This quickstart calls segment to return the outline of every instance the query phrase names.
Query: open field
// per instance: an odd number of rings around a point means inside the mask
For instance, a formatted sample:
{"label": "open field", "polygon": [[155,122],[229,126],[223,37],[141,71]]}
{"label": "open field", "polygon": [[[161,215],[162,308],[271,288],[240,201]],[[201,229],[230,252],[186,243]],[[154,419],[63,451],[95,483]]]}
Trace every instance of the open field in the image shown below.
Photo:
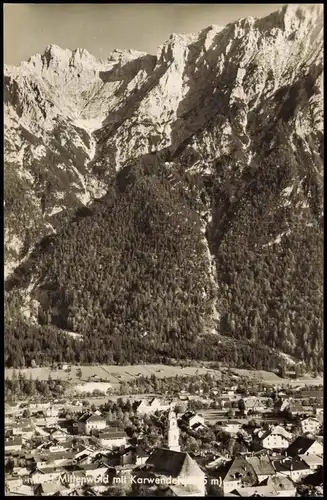
{"label": "open field", "polygon": [[[179,376],[202,375],[207,373],[211,373],[217,378],[221,378],[221,374],[218,370],[214,370],[209,368],[195,367],[186,367],[162,365],[157,364],[155,365],[131,365],[127,366],[107,365],[75,366],[71,366],[71,372],[60,370],[53,371],[50,367],[34,368],[28,368],[19,371],[25,374],[28,379],[30,376],[34,379],[47,380],[50,374],[53,379],[60,379],[68,381],[73,384],[90,383],[94,384],[101,381],[109,383],[113,386],[117,386],[122,382],[126,382],[141,376],[149,377],[153,374],[158,378]],[[6,369],[5,376],[10,378],[12,377],[13,369]],[[82,373],[80,379],[78,375],[79,368]]]}
{"label": "open field", "polygon": [[225,422],[236,421],[245,424],[252,420],[261,421],[263,420],[270,423],[284,422],[285,419],[280,417],[271,417],[271,418],[256,416],[250,416],[246,418],[240,418],[234,417],[230,419],[225,416],[220,412],[216,410],[212,409],[202,409],[198,412],[204,417],[205,423],[212,424],[219,422]]}
{"label": "open field", "polygon": [[[99,384],[104,383],[109,384],[113,387],[118,387],[121,382],[127,382],[138,377],[143,376],[149,377],[153,374],[158,378],[179,376],[202,375],[210,372],[215,378],[220,379],[222,375],[221,371],[202,366],[196,367],[185,367],[155,364],[147,365],[129,365],[125,366],[107,365],[71,366],[71,371],[59,370],[53,370],[49,367],[35,368],[30,368],[19,370],[29,378],[30,376],[34,379],[47,380],[50,374],[53,379],[60,379],[68,381],[73,385],[89,384],[94,389],[84,389],[88,391],[96,389],[101,389]],[[247,377],[258,380],[268,384],[287,385],[299,386],[302,385],[323,385],[323,380],[321,377],[313,378],[308,375],[297,380],[285,378],[281,378],[276,374],[271,372],[240,369],[232,368],[231,374],[237,376]],[[12,377],[13,369],[5,369],[5,376],[10,378]],[[81,371],[81,377],[78,376],[79,368]]]}
{"label": "open field", "polygon": [[275,383],[281,383],[282,379],[275,373],[262,370],[252,370],[254,371],[243,369],[231,368],[231,373],[238,376],[252,378],[257,380],[261,380],[266,382]]}
{"label": "open field", "polygon": [[295,386],[306,385],[312,385],[316,386],[319,385],[323,385],[323,378],[321,377],[314,378],[307,374],[302,377],[298,379],[284,378],[279,377],[276,373],[266,371],[262,370],[251,370],[231,368],[231,373],[239,376],[252,378],[266,383],[287,385],[287,384]]}

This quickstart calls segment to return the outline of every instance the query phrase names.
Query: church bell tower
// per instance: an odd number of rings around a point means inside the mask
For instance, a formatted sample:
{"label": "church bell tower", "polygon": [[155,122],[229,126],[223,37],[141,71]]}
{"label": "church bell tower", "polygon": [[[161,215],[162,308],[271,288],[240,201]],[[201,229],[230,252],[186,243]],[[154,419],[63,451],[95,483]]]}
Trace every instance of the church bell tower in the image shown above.
{"label": "church bell tower", "polygon": [[177,421],[176,414],[171,407],[168,416],[168,446],[169,450],[180,452],[179,437],[180,433]]}

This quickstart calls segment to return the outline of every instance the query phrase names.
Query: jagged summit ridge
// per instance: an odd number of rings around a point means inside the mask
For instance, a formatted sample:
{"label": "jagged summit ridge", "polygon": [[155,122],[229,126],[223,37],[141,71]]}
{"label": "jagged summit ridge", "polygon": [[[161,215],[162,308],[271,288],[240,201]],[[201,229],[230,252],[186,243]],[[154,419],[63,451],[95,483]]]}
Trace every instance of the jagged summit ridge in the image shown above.
{"label": "jagged summit ridge", "polygon": [[[225,26],[213,24],[198,32],[187,34],[172,33],[166,43],[173,42],[179,42],[183,45],[191,43],[202,34],[205,32],[214,31],[217,33],[231,26],[240,26],[244,25],[253,26],[256,22],[261,28],[268,27],[272,24],[275,29],[280,29],[284,31],[293,30],[297,28],[305,29],[305,26],[318,26],[323,30],[323,4],[287,4],[279,10],[271,14],[264,18],[260,19],[249,16],[249,17],[242,18]],[[37,54],[31,57],[28,62],[22,62],[23,66],[27,64],[36,57],[43,57],[50,55],[54,60],[65,59],[73,57],[87,59],[91,58],[97,60],[84,48],[68,49],[64,49],[55,44],[49,44],[45,49],[43,54]],[[130,49],[124,50],[120,49],[116,49],[108,56],[107,60],[111,60],[119,55],[121,57],[126,56],[143,57],[146,53]]]}

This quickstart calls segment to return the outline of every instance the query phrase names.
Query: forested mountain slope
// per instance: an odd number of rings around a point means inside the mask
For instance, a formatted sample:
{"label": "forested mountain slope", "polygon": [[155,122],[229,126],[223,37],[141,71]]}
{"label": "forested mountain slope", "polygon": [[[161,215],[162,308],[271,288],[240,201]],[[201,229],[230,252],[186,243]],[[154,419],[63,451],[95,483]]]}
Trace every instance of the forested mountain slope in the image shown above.
{"label": "forested mountain slope", "polygon": [[[220,29],[214,25],[194,35],[172,35],[155,56],[129,51],[116,51],[105,61],[98,61],[84,50],[66,51],[52,45],[17,68],[7,67],[5,73],[5,168],[6,332],[7,366],[32,361],[49,362],[53,356],[75,362],[121,362],[163,361],[170,357],[221,360],[248,367],[273,368],[278,366],[280,350],[318,369],[322,368],[323,193],[323,6],[302,7],[291,5],[263,19],[243,19]],[[78,340],[63,334],[64,330],[82,335]]]}

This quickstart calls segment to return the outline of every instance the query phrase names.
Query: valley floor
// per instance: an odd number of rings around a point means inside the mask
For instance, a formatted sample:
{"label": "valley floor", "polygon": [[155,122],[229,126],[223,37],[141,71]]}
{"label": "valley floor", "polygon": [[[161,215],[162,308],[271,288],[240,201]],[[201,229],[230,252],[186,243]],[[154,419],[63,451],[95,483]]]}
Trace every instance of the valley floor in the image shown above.
{"label": "valley floor", "polygon": [[[181,376],[203,375],[210,372],[215,378],[221,378],[222,372],[203,365],[188,367],[175,366],[155,364],[148,365],[127,365],[123,366],[113,365],[90,365],[86,366],[68,365],[66,369],[54,370],[49,367],[31,368],[27,368],[20,371],[28,378],[43,380],[48,380],[49,375],[54,379],[60,379],[65,380],[71,384],[80,387],[87,385],[83,390],[90,391],[97,389],[106,391],[109,387],[116,388],[123,382],[127,382],[141,376],[148,377],[154,375],[158,378]],[[299,386],[308,385],[318,386],[323,384],[323,377],[318,377],[314,378],[308,375],[302,377],[298,379],[282,378],[273,372],[238,369],[230,369],[231,375],[238,376],[247,377],[271,384]],[[5,369],[5,377],[12,378],[13,369]],[[15,370],[17,374],[19,370]]]}

